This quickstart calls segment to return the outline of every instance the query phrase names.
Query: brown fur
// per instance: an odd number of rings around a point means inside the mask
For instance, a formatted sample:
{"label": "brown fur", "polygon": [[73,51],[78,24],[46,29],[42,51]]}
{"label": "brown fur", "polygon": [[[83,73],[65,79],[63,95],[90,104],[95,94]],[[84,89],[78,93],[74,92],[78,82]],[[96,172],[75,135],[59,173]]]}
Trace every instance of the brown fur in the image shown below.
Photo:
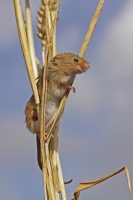
{"label": "brown fur", "polygon": [[[47,79],[48,86],[47,91],[47,97],[46,106],[47,104],[45,116],[46,116],[46,133],[50,128],[54,119],[54,115],[57,110],[61,100],[67,89],[72,89],[74,92],[74,88],[71,86],[75,78],[76,74],[79,74],[87,70],[90,66],[88,62],[81,58],[73,54],[69,53],[65,53],[63,54],[59,54],[55,56],[52,60],[50,60],[48,64]],[[33,95],[32,96],[26,106],[25,113],[26,117],[25,121],[27,127],[31,132],[39,134],[39,130],[35,123],[33,123],[37,121],[37,114],[35,102]],[[42,68],[39,73],[38,81],[37,86],[39,94],[40,99],[41,101],[41,95],[43,80],[43,68]],[[52,103],[56,107],[50,107]],[[54,108],[55,112],[52,110]],[[47,126],[48,122],[49,124],[47,128]],[[50,108],[51,108],[51,112],[50,113]],[[51,122],[50,124],[50,120],[52,120]],[[50,101],[50,106],[49,104]]]}

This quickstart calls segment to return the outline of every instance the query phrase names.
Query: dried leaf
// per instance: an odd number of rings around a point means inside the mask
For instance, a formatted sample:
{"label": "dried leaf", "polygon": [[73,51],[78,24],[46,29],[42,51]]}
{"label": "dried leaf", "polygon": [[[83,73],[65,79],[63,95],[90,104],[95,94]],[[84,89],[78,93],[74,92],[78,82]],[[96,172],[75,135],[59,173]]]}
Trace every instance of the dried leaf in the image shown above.
{"label": "dried leaf", "polygon": [[131,189],[131,185],[130,178],[129,171],[127,167],[125,167],[126,176],[127,178],[128,186],[130,193],[132,193]]}
{"label": "dried leaf", "polygon": [[70,200],[77,200],[79,199],[80,191],[87,189],[106,180],[116,175],[125,170],[128,184],[129,191],[131,192],[131,186],[129,172],[127,167],[124,167],[119,170],[100,179],[94,181],[88,182],[84,182],[79,184],[74,192],[74,198]]}

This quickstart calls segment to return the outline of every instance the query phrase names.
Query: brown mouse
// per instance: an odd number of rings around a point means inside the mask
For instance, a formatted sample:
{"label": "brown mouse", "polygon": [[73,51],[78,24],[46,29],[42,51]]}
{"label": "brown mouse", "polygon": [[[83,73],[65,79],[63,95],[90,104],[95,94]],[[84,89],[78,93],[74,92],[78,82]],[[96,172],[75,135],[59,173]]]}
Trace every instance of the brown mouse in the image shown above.
{"label": "brown mouse", "polygon": [[[90,66],[88,62],[81,58],[73,54],[69,53],[63,53],[57,55],[51,60],[48,62],[47,79],[47,97],[46,102],[45,121],[45,125],[46,137],[51,127],[55,117],[62,98],[68,89],[69,90],[73,90],[73,92],[77,92],[76,91],[72,84],[77,74],[80,74],[86,71]],[[40,151],[39,126],[36,107],[34,96],[32,95],[26,106],[25,111],[26,118],[25,120],[27,128],[33,133],[37,133],[36,141],[37,139],[37,154],[38,164],[41,170],[42,170],[41,150]],[[43,79],[43,73],[44,69],[43,68],[39,71],[39,75],[37,85],[40,100],[41,102],[41,98]],[[59,119],[58,124],[60,120],[61,119]]]}
{"label": "brown mouse", "polygon": [[[63,96],[66,92],[68,90],[73,90],[74,93],[76,91],[72,84],[77,74],[80,74],[86,71],[90,66],[88,62],[81,58],[76,55],[69,53],[63,53],[57,55],[51,60],[48,62],[47,79],[47,85],[48,83],[47,92],[46,108],[45,117],[46,125],[45,129],[47,134],[49,131],[53,122],[57,111],[61,100]],[[33,133],[39,134],[39,126],[38,122],[36,106],[33,94],[26,106],[25,112],[26,118],[25,120],[27,128]],[[40,100],[41,102],[41,95],[43,80],[43,68],[42,68],[39,73],[38,81],[37,84]]]}

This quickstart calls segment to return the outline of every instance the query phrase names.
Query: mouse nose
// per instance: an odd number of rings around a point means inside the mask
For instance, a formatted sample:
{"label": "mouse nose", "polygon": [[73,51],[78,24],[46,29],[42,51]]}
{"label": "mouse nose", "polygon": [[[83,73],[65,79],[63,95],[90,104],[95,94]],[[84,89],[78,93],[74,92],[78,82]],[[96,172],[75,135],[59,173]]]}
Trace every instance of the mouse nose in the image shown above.
{"label": "mouse nose", "polygon": [[84,72],[89,68],[90,68],[90,64],[87,62],[82,62],[81,65],[81,67]]}

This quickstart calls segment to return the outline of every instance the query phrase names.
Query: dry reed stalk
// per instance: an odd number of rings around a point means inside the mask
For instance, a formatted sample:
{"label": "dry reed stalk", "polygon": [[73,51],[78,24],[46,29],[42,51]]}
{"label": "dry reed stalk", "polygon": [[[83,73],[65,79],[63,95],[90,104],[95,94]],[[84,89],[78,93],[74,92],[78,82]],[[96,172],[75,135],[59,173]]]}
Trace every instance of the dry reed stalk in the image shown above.
{"label": "dry reed stalk", "polygon": [[[46,98],[46,78],[45,80],[46,67],[44,68],[43,85],[42,93],[41,104],[41,113],[40,130],[40,143],[41,149],[42,161],[43,183],[44,187],[44,191],[48,191],[45,194],[46,198],[49,200],[54,200],[54,199],[53,195],[51,191],[49,179],[48,168],[46,164],[47,162],[46,156],[45,141],[45,119],[44,114]],[[48,196],[47,194],[48,192]]]}
{"label": "dry reed stalk", "polygon": [[55,196],[54,183],[53,176],[51,164],[50,162],[49,149],[48,143],[45,143],[46,155],[47,166],[49,175],[49,181],[51,192],[52,196],[53,194],[52,198],[55,200],[55,198],[56,194]]}
{"label": "dry reed stalk", "polygon": [[50,172],[47,155],[46,151],[45,136],[45,117],[44,115],[46,106],[47,90],[47,82],[46,78],[47,70],[48,57],[48,53],[47,51],[46,56],[44,69],[43,78],[43,86],[42,90],[41,105],[41,116],[40,133],[40,143],[42,158],[42,169],[43,175],[46,175],[43,180],[45,183],[43,184],[46,184],[46,188],[44,188],[44,191],[47,191],[45,195],[47,195],[47,199],[50,200],[54,200],[53,186],[51,180]]}
{"label": "dry reed stalk", "polygon": [[[58,142],[59,130],[58,127],[55,131],[54,129],[51,133],[51,134],[53,133],[54,135],[53,141],[51,145],[50,146],[50,152],[54,153],[52,154],[52,158],[54,167],[54,169],[57,169],[56,171],[54,170],[53,173],[58,173],[58,180],[57,178],[57,174],[54,174],[57,182],[58,181],[59,181],[60,191],[62,196],[62,200],[67,200],[65,188],[63,176],[62,170],[60,162],[60,159],[58,151]],[[51,17],[52,25],[51,30],[53,27],[52,34],[53,32],[52,37],[52,57],[56,55],[57,54],[56,51],[56,28],[55,24],[57,20],[58,9],[58,5],[59,5],[58,1],[54,0],[50,0],[49,3],[49,5],[51,13]],[[54,147],[54,152],[53,150]],[[54,133],[53,132],[54,131]]]}
{"label": "dry reed stalk", "polygon": [[57,150],[57,159],[56,157],[57,160],[58,174],[60,185],[61,192],[62,198],[62,200],[67,200],[65,188],[63,176],[61,164],[59,154]]}
{"label": "dry reed stalk", "polygon": [[34,77],[35,77],[37,83],[37,79],[36,79],[38,76],[38,69],[36,61],[36,55],[35,51],[34,42],[32,28],[31,14],[29,0],[26,0],[25,5],[26,3],[26,23],[27,33],[28,43],[30,54],[32,65],[34,73]]}
{"label": "dry reed stalk", "polygon": [[36,62],[38,71],[41,69],[40,64],[40,63],[37,57],[36,58]]}
{"label": "dry reed stalk", "polygon": [[[59,186],[55,187],[55,194],[57,199],[59,199],[58,190],[59,188],[62,196],[62,200],[66,200],[67,199],[66,194],[64,183],[62,172],[61,165],[58,163],[60,163],[58,151],[58,129],[57,129],[53,131],[54,136],[53,141],[51,145],[50,146],[50,152],[52,159],[51,165],[53,174],[53,182],[57,184],[57,186],[59,181]],[[51,29],[50,37],[51,36],[53,37],[49,40],[52,46],[52,50],[51,48],[52,54],[52,58],[55,54],[56,56],[56,28],[55,24],[57,20],[58,6],[58,2],[54,1],[55,5],[57,2],[56,11],[51,10],[51,22],[52,20],[51,24],[49,22],[49,27],[52,24]],[[49,2],[49,7],[51,6],[52,8],[52,4],[50,0]],[[57,156],[59,161],[57,163]],[[57,175],[57,171],[61,173],[58,173],[58,177]],[[54,152],[53,150],[54,147]]]}
{"label": "dry reed stalk", "polygon": [[39,99],[38,92],[35,79],[33,70],[31,60],[28,44],[28,42],[25,29],[25,25],[22,12],[20,0],[14,0],[14,6],[16,18],[16,20],[18,31],[20,41],[23,54],[29,78],[32,89],[35,99],[36,104],[38,105],[40,103]]}
{"label": "dry reed stalk", "polygon": [[[46,12],[46,34],[47,42],[47,46],[46,46],[48,54],[47,54],[48,56],[47,61],[51,59],[52,58],[51,47],[51,42],[52,32],[50,35],[51,27],[51,22],[50,13],[48,5],[48,1],[46,1],[46,6],[45,4]],[[54,188],[54,179],[52,171],[52,167],[50,162],[49,151],[49,144],[47,143],[45,143],[45,148],[46,146],[48,156],[47,159],[47,164],[49,172],[49,178],[51,190],[53,194],[55,200],[56,196]]]}
{"label": "dry reed stalk", "polygon": [[[41,133],[41,139],[40,137],[41,142],[41,146],[42,152],[45,147],[46,157],[46,161],[43,165],[44,168],[47,164],[48,176],[48,178],[47,176],[49,182],[46,183],[47,191],[48,195],[47,198],[50,199],[54,200],[57,199],[57,194],[55,193],[54,186],[54,179],[52,171],[52,169],[49,156],[49,148],[48,143],[45,143],[43,147],[42,146],[42,139],[44,143],[45,137],[44,138],[45,132],[45,118],[44,116],[46,104],[47,87],[46,73],[47,75],[47,64],[49,59],[50,61],[51,57],[51,49],[50,45],[51,41],[50,33],[51,27],[51,22],[49,9],[47,0],[46,2],[45,0],[45,17],[46,35],[46,52],[46,57],[44,55],[43,49],[45,49],[42,41],[42,53],[43,63],[44,61],[44,57],[45,57],[45,63],[43,79],[43,86],[42,99],[42,104],[43,122],[42,127],[44,128],[40,129],[44,131],[42,132]],[[43,98],[44,97],[45,95],[45,98]]]}
{"label": "dry reed stalk", "polygon": [[[56,25],[58,10],[58,0],[50,0],[48,4],[46,0],[43,0],[42,3],[43,5],[40,6],[40,11],[38,12],[39,16],[38,21],[39,22],[37,26],[38,28],[38,32],[37,34],[42,41],[42,56],[43,64],[45,59],[44,53],[45,49],[46,49],[46,52],[49,47],[48,60],[49,60],[54,56],[57,54],[56,51]],[[55,137],[53,138],[51,143],[49,147],[49,153],[51,158],[50,161],[52,163],[49,163],[49,159],[47,159],[47,160],[49,167],[50,172],[52,169],[51,179],[53,178],[54,189],[55,193],[55,198],[58,199],[59,197],[58,193],[61,185],[62,189],[60,189],[61,193],[63,191],[62,197],[63,195],[63,200],[66,200],[66,193],[63,185],[64,183],[63,176],[62,177],[63,178],[58,179],[57,170],[57,169],[62,172],[60,164],[59,167],[57,161],[58,147],[58,137],[56,137],[55,135],[59,133],[56,131],[52,131],[51,134],[53,133],[54,135]],[[58,185],[56,188],[55,183],[56,182],[60,180],[63,180],[61,183],[57,184]],[[51,140],[47,140],[48,145],[49,143],[49,141]],[[54,149],[55,147],[56,145],[56,150]],[[51,183],[52,185],[52,180]],[[61,172],[60,175],[61,176]]]}
{"label": "dry reed stalk", "polygon": [[51,140],[50,141],[49,146],[50,144],[49,150],[50,148],[50,159],[52,170],[53,175],[54,179],[54,185],[55,193],[57,193],[57,195],[60,191],[60,186],[59,179],[57,173],[57,160],[58,144],[58,140],[59,132],[58,127],[54,132],[54,138]]}
{"label": "dry reed stalk", "polygon": [[96,10],[94,14],[90,24],[88,28],[87,32],[84,38],[84,40],[82,44],[82,45],[78,54],[80,57],[84,57],[84,55],[86,51],[92,35],[94,30],[99,18],[101,12],[104,4],[105,0],[100,0]]}
{"label": "dry reed stalk", "polygon": [[[56,19],[57,22],[58,17],[58,13],[59,1],[55,0],[50,0],[49,3],[49,5],[51,13],[51,19],[53,23]],[[55,56],[57,52],[56,45],[56,25],[54,28],[52,42],[52,57],[54,57]]]}
{"label": "dry reed stalk", "polygon": [[37,88],[33,70],[32,65],[30,54],[28,43],[28,39],[26,34],[24,18],[22,11],[20,0],[14,0],[14,8],[15,12],[16,20],[18,31],[20,41],[23,54],[27,71],[29,78],[32,89],[34,96],[36,104],[38,116],[39,116],[40,111],[39,104],[40,102]]}

